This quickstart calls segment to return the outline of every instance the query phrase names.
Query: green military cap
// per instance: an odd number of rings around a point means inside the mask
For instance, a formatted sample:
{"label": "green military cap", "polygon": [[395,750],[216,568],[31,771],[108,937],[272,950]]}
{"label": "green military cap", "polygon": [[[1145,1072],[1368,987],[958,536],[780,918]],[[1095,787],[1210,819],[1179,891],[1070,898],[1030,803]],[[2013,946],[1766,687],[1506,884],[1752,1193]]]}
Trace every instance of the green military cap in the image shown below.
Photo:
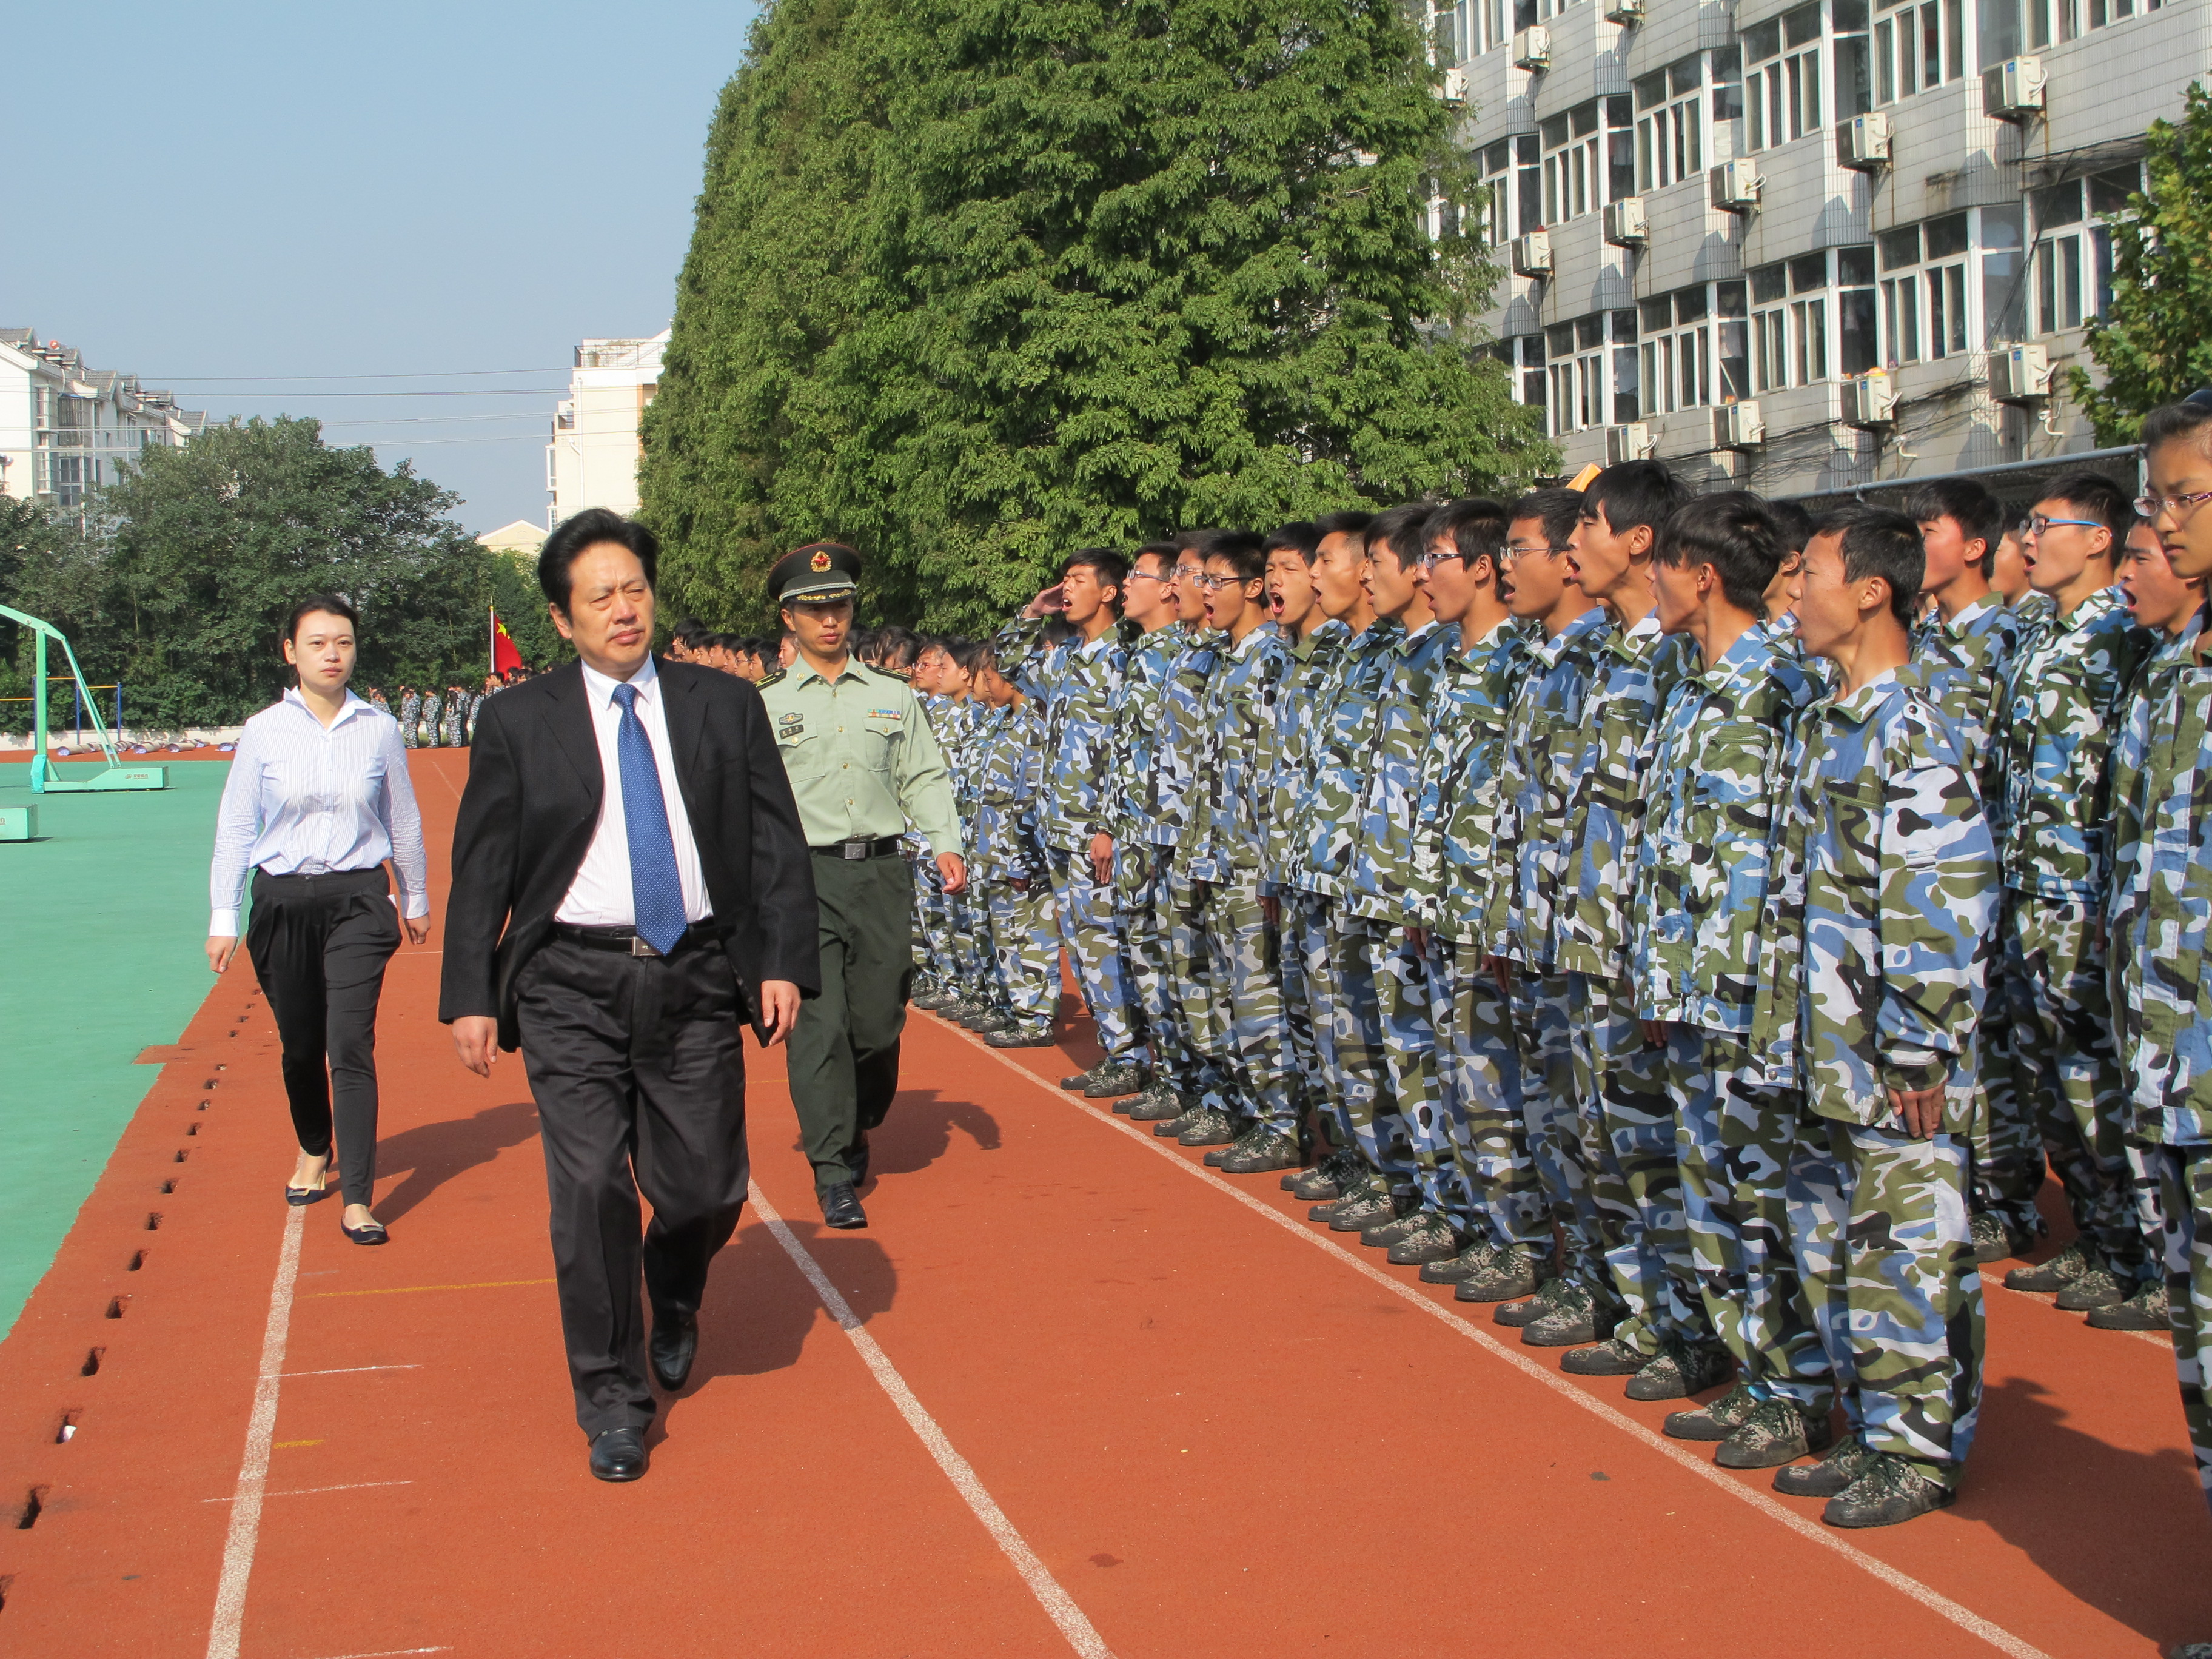
{"label": "green military cap", "polygon": [[802,600],[827,600],[854,593],[864,563],[856,551],[839,543],[822,541],[807,544],[787,554],[771,568],[767,585],[771,598],[778,605]]}

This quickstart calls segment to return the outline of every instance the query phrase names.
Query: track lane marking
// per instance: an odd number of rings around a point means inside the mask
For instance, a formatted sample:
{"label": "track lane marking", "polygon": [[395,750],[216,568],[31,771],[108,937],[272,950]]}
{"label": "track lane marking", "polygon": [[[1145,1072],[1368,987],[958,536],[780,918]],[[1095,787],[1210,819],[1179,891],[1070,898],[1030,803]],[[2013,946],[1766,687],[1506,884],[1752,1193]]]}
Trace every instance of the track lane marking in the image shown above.
{"label": "track lane marking", "polygon": [[289,1378],[341,1375],[404,1369],[421,1369],[420,1364],[370,1365],[296,1372],[281,1373],[283,1376]]}
{"label": "track lane marking", "polygon": [[509,1281],[488,1281],[304,1293],[304,1299],[322,1299],[463,1290],[478,1288],[497,1288],[549,1285],[556,1282],[552,1277]]}
{"label": "track lane marking", "polygon": [[1032,1550],[918,1399],[814,1258],[775,1210],[756,1182],[750,1188],[750,1200],[775,1239],[807,1280],[834,1321],[850,1340],[871,1373],[979,1521],[988,1532],[1073,1649],[1085,1659],[1113,1659],[1112,1654],[1085,1615]]}
{"label": "track lane marking", "polygon": [[1286,1232],[1336,1257],[1364,1276],[1556,1393],[1812,1542],[1821,1546],[2014,1659],[2051,1659],[2041,1650],[1894,1567],[1850,1545],[1822,1525],[1793,1511],[1777,1499],[1736,1480],[1731,1475],[1514,1350],[1423,1294],[1227,1181],[1203,1165],[1182,1158],[1175,1144],[1162,1141],[1109,1112],[1063,1091],[969,1032],[935,1022],[1060,1103],[1073,1106],[1166,1159],[1170,1164],[1224,1194]]}
{"label": "track lane marking", "polygon": [[[316,1488],[295,1489],[261,1492],[262,1499],[301,1495],[314,1495],[330,1492],[415,1484],[411,1480],[394,1480],[336,1485]],[[219,1497],[202,1499],[204,1503],[236,1502],[237,1498]],[[315,1442],[298,1443],[321,1443]]]}

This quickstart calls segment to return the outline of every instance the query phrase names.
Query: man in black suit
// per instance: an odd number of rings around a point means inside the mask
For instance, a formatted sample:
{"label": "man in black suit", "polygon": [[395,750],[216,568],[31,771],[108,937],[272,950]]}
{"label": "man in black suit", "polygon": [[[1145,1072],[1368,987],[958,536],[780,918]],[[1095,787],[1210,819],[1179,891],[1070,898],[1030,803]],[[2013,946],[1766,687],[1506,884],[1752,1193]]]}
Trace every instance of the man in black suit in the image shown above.
{"label": "man in black suit", "polygon": [[[760,696],[742,679],[652,656],[657,546],[650,531],[610,511],[592,508],[562,523],[543,544],[538,575],[556,624],[582,660],[523,683],[483,707],[458,817],[440,1013],[466,1067],[488,1077],[497,1048],[523,1048],[546,1157],[556,1281],[577,1411],[598,1479],[629,1481],[646,1472],[643,1433],[653,1414],[639,1290],[641,1267],[653,1313],[649,1360],[654,1377],[672,1392],[689,1376],[709,1259],[732,1235],[748,1187],[740,1020],[749,1020],[764,1047],[785,1038],[818,981],[817,917],[810,854]],[[641,1188],[655,1212],[640,1247]]]}

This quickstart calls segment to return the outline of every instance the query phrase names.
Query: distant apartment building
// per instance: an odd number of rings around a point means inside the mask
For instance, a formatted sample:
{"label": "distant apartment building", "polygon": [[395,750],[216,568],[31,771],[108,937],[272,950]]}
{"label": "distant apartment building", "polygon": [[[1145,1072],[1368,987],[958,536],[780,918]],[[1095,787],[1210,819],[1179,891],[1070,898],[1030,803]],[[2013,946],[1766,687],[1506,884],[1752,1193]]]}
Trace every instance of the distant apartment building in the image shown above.
{"label": "distant apartment building", "polygon": [[587,507],[605,507],[630,515],[639,506],[637,469],[642,453],[639,428],[642,413],[654,394],[670,331],[665,329],[648,338],[585,338],[576,349],[569,395],[557,405],[546,454],[550,527]]}
{"label": "distant apartment building", "polygon": [[119,464],[136,459],[148,447],[179,447],[205,426],[205,414],[179,410],[169,392],[146,389],[134,375],[87,368],[80,351],[25,329],[0,329],[0,495],[47,497],[65,507],[77,506],[88,490],[118,481]]}
{"label": "distant apartment building", "polygon": [[2164,0],[1469,0],[1429,9],[1447,98],[1467,109],[1459,136],[1491,191],[1483,230],[1506,275],[1486,321],[1521,400],[1541,407],[1571,473],[1586,463],[1653,454],[1709,488],[1736,483],[1776,495],[1847,490],[1883,480],[2039,459],[2092,448],[2087,426],[2064,396],[2064,368],[2089,363],[2081,326],[2110,303],[2113,220],[2140,185],[2144,131],[2154,118],[2179,118],[2188,84],[2212,72],[2212,6]]}

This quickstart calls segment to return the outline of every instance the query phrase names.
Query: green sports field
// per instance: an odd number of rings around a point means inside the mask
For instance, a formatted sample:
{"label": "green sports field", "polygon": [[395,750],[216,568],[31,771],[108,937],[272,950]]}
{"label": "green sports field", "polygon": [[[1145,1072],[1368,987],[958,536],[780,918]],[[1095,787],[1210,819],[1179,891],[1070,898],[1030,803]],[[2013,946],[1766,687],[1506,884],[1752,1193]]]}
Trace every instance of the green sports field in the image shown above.
{"label": "green sports field", "polygon": [[0,950],[0,1334],[9,1329],[46,1267],[158,1069],[132,1063],[144,1047],[175,1042],[212,983],[204,957],[212,825],[228,762],[168,762],[170,788],[158,793],[33,796],[27,763],[0,766],[0,806],[36,803],[40,841],[0,843],[0,910],[6,944]]}

